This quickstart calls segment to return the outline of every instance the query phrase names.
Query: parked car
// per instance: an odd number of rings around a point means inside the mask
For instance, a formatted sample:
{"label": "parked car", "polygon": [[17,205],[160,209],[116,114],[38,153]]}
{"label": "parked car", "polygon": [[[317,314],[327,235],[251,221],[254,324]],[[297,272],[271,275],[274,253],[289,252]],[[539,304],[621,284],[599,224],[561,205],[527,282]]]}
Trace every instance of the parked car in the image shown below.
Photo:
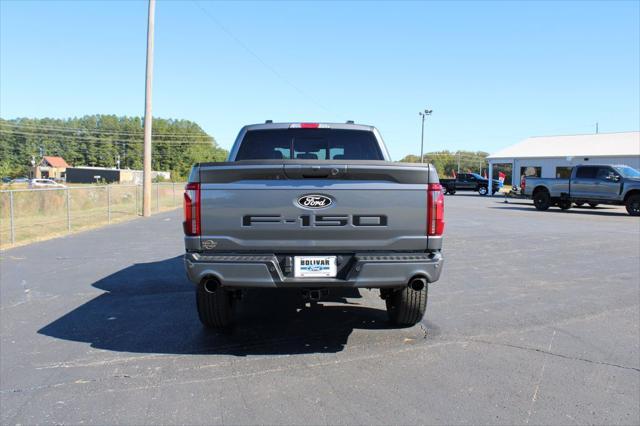
{"label": "parked car", "polygon": [[[481,195],[486,195],[488,192],[488,179],[487,179],[480,175],[475,173],[459,173],[454,179],[444,178],[440,179],[440,183],[444,188],[446,193],[454,195],[458,190],[469,190],[478,192]],[[492,190],[492,194],[500,190],[500,184],[499,180],[493,180]]]}
{"label": "parked car", "polygon": [[58,183],[51,179],[31,179],[29,182],[29,188],[65,188],[66,186],[62,184]]}
{"label": "parked car", "polygon": [[333,288],[356,288],[379,289],[381,298],[385,300],[389,319],[392,324],[407,326],[418,323],[425,313],[428,286],[439,279],[443,264],[442,245],[444,226],[444,197],[435,167],[427,164],[407,164],[391,162],[386,148],[375,127],[355,124],[303,123],[268,123],[243,127],[225,163],[200,163],[193,166],[184,196],[185,265],[188,277],[196,286],[197,308],[201,322],[207,327],[224,328],[232,324],[234,307],[241,300],[244,290],[252,288],[299,289],[307,301],[318,301]]}
{"label": "parked car", "polygon": [[30,181],[30,179],[26,177],[17,177],[19,178],[15,178],[10,181],[10,184],[29,183]]}
{"label": "parked car", "polygon": [[572,168],[570,179],[560,179],[527,177],[524,181],[524,193],[526,197],[533,199],[534,205],[538,210],[546,210],[550,207],[556,205],[566,211],[574,203],[581,206],[586,203],[595,208],[599,204],[625,205],[629,214],[633,216],[640,216],[640,171],[625,165],[579,165]]}

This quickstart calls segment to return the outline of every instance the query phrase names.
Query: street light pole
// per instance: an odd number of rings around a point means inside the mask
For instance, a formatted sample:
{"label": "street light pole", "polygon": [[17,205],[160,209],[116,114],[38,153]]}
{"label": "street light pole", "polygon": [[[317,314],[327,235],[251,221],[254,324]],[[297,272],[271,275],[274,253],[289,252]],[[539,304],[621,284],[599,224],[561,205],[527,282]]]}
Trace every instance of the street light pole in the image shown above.
{"label": "street light pole", "polygon": [[152,131],[152,91],[153,69],[154,31],[155,0],[149,0],[148,13],[148,21],[146,67],[145,92],[144,138],[143,169],[143,216],[148,218],[151,214],[151,192],[152,188],[151,177],[151,165],[152,147],[151,143]]}
{"label": "street light pole", "polygon": [[421,117],[421,142],[420,159],[420,163],[424,163],[424,124],[426,116],[431,115],[433,111],[431,110],[425,109],[424,112],[418,112]]}

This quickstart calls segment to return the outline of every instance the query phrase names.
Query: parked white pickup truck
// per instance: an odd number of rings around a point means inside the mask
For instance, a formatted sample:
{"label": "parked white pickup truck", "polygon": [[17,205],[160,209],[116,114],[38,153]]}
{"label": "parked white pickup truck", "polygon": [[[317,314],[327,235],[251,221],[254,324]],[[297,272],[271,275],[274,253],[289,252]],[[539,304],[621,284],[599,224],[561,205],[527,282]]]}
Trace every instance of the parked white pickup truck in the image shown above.
{"label": "parked white pickup truck", "polygon": [[543,211],[554,205],[564,210],[569,209],[573,203],[580,205],[587,203],[593,207],[603,204],[625,205],[629,214],[633,216],[640,216],[640,172],[628,166],[622,165],[579,165],[572,168],[570,179],[561,179],[526,177],[523,183],[522,191],[525,196],[532,199],[536,208]]}

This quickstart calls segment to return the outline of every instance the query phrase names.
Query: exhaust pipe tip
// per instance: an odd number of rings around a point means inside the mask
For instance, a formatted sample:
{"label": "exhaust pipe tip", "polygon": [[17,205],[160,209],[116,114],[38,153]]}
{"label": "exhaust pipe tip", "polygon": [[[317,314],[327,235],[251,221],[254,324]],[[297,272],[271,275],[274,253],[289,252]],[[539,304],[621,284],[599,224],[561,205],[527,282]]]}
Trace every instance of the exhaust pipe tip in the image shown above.
{"label": "exhaust pipe tip", "polygon": [[204,289],[207,293],[215,293],[218,288],[220,287],[220,283],[219,282],[216,278],[211,278],[211,277],[203,280],[202,284]]}
{"label": "exhaust pipe tip", "polygon": [[416,291],[420,291],[426,287],[427,283],[426,279],[422,277],[414,277],[416,278],[412,278],[409,282],[408,285],[412,290]]}

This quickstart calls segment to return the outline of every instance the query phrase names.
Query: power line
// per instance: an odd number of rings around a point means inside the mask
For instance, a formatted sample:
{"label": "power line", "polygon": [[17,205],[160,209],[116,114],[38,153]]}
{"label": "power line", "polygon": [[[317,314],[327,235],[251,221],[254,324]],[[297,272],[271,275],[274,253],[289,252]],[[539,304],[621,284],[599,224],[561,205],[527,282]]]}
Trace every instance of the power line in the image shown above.
{"label": "power line", "polygon": [[304,91],[286,78],[278,71],[264,60],[226,27],[196,0],[192,0],[193,2],[202,12],[234,41],[248,53],[252,56],[267,69],[283,82],[295,90],[301,95],[306,98],[314,104],[327,112],[334,114],[332,111],[327,108],[313,97]]}
{"label": "power line", "polygon": [[[143,132],[132,132],[118,131],[114,132],[95,129],[81,128],[69,128],[52,126],[28,125],[9,123],[0,123],[0,126],[18,128],[22,128],[28,130],[53,130],[65,132],[86,132],[102,134],[122,135],[143,136]],[[191,133],[153,133],[154,136],[172,137],[179,138],[197,138],[201,137],[214,138],[206,133],[203,135],[199,135]]]}
{"label": "power line", "polygon": [[[41,133],[37,133],[5,130],[0,128],[0,133],[11,135],[30,136],[45,138],[44,137],[69,139],[83,143],[111,143],[134,144],[142,144],[142,140],[100,139],[96,137],[88,136]],[[168,140],[154,139],[154,143],[170,145],[208,145],[218,147],[212,143],[214,141],[190,141]]]}

